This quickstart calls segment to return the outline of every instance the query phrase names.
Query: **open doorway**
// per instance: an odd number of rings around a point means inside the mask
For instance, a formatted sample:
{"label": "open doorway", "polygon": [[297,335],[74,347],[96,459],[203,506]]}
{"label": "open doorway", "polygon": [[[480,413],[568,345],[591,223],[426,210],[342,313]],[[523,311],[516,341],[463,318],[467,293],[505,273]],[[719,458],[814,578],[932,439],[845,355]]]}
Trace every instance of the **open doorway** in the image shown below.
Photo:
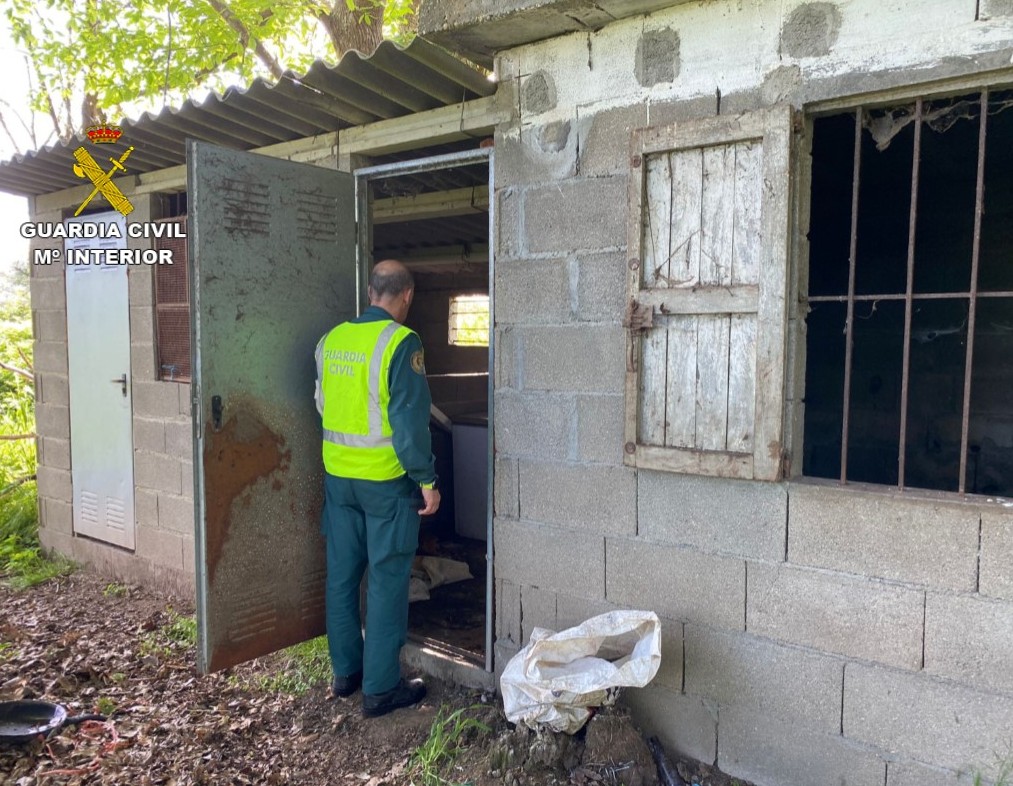
{"label": "open doorway", "polygon": [[492,596],[491,492],[492,488],[490,372],[492,356],[491,337],[490,176],[491,149],[478,147],[471,141],[466,149],[443,149],[421,159],[418,152],[356,171],[358,215],[370,218],[360,222],[359,252],[363,270],[377,260],[392,258],[401,260],[413,271],[416,286],[414,301],[406,323],[421,336],[433,406],[430,424],[442,495],[440,512],[423,520],[413,579],[409,619],[410,638],[491,670]]}

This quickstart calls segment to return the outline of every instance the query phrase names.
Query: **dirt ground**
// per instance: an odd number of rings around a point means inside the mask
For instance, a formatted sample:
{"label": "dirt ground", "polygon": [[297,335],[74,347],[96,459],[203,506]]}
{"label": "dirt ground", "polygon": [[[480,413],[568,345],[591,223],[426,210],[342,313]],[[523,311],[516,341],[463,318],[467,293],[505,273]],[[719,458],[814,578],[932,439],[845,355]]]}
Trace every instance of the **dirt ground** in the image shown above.
{"label": "dirt ground", "polygon": [[[93,784],[181,786],[213,784],[320,785],[425,784],[410,758],[427,738],[438,713],[462,709],[489,727],[488,733],[472,731],[452,768],[442,773],[448,783],[487,786],[546,786],[551,784],[647,786],[658,782],[655,766],[640,735],[620,710],[599,713],[577,737],[535,733],[506,724],[496,697],[428,680],[429,694],[421,705],[376,719],[364,719],[359,712],[359,694],[348,699],[330,698],[326,684],[318,684],[299,697],[258,686],[258,677],[278,669],[278,659],[268,658],[205,677],[196,674],[194,646],[165,632],[192,608],[138,587],[110,587],[107,579],[79,572],[20,593],[0,585],[0,700],[39,699],[63,704],[71,715],[102,711],[110,719],[65,726],[59,733],[21,745],[0,745],[0,786],[34,786],[42,784]],[[734,786],[737,782],[694,762],[676,759],[681,777],[698,786]]]}

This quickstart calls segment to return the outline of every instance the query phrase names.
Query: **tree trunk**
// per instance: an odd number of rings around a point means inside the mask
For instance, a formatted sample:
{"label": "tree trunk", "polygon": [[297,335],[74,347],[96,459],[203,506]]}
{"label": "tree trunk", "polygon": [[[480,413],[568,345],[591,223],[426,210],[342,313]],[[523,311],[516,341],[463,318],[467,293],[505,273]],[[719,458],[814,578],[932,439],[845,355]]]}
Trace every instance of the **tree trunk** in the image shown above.
{"label": "tree trunk", "polygon": [[[383,40],[383,14],[386,0],[360,0],[356,3],[358,10],[350,12],[344,0],[335,0],[329,13],[318,13],[317,18],[326,31],[331,41],[337,60],[348,50],[356,50],[364,56],[370,56]],[[362,18],[368,14],[368,21]]]}

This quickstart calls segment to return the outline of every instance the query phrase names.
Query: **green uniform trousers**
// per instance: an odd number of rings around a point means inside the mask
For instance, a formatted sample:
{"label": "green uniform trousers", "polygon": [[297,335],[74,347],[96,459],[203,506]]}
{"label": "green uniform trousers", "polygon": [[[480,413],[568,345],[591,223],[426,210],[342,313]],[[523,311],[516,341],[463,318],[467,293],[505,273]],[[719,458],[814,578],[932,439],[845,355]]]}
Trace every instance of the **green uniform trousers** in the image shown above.
{"label": "green uniform trousers", "polygon": [[[343,478],[325,473],[325,502],[322,517],[321,530],[326,540],[326,618],[329,649],[333,672],[337,676],[347,676],[363,670],[363,693],[378,694],[395,688],[400,678],[399,654],[407,636],[408,594],[411,567],[418,545],[420,518],[417,512],[424,506],[418,486],[406,476],[390,481],[373,481]],[[365,637],[364,643],[360,615],[360,582],[368,567]]]}

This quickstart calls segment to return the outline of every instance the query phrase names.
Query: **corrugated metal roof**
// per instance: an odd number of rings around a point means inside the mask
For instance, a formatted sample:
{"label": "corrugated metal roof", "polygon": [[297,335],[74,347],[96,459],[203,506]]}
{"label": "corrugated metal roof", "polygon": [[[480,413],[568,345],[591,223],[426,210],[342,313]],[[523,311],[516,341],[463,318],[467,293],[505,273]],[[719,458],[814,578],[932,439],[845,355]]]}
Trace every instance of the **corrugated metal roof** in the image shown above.
{"label": "corrugated metal roof", "polygon": [[[179,109],[168,108],[120,123],[124,141],[135,147],[126,164],[131,175],[148,172],[185,163],[185,139],[194,138],[237,149],[251,149],[441,107],[492,94],[496,87],[478,67],[462,61],[420,37],[404,50],[386,41],[368,58],[349,51],[335,67],[318,61],[303,75],[287,72],[275,84],[259,78],[246,88],[230,88],[221,95],[212,95],[199,103],[189,100]],[[82,184],[73,172],[73,152],[86,138],[81,135],[67,143],[59,143],[0,164],[0,190],[23,195],[39,195]]]}

